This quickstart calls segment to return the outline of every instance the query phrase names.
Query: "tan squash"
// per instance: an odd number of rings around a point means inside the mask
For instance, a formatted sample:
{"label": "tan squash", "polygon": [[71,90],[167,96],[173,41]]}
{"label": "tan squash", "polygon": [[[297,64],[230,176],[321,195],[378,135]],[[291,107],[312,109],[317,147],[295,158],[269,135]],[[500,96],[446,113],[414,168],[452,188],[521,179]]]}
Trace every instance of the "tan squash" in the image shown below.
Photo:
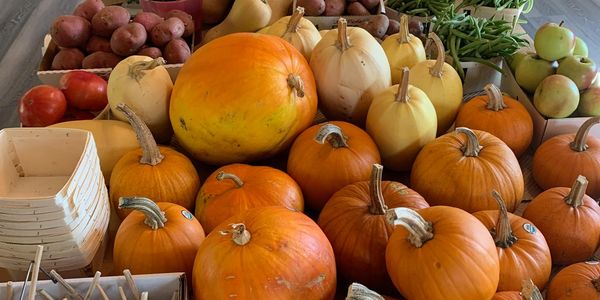
{"label": "tan squash", "polygon": [[219,24],[207,31],[202,40],[202,44],[205,44],[217,38],[231,33],[242,32],[254,32],[268,25],[271,18],[272,12],[271,8],[266,0],[235,0],[235,1],[227,17]]}
{"label": "tan squash", "polygon": [[391,68],[392,84],[399,84],[402,80],[403,68],[406,67],[410,68],[418,63],[426,60],[425,50],[421,40],[410,33],[408,25],[409,21],[409,15],[402,15],[400,23],[400,31],[387,37],[383,42],[382,45],[387,57]]}
{"label": "tan squash", "polygon": [[283,17],[263,31],[262,28],[258,33],[264,33],[281,37],[282,38],[290,43],[303,54],[307,61],[310,59],[313,49],[321,39],[319,32],[313,23],[307,19],[303,18],[304,14],[304,7],[297,7],[293,15],[289,16]]}
{"label": "tan squash", "polygon": [[269,25],[273,24],[282,18],[286,16],[287,16],[293,1],[291,0],[268,0],[268,3],[270,7],[272,12],[271,14],[271,18],[269,22]]}

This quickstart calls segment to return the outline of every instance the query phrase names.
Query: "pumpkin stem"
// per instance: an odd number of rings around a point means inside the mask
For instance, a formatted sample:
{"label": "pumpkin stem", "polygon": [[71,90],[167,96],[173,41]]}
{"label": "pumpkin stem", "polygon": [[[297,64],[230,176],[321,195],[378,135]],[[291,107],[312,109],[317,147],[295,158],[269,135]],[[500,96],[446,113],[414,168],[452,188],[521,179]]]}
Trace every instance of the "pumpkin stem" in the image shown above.
{"label": "pumpkin stem", "polygon": [[455,132],[459,133],[463,133],[467,136],[467,140],[465,144],[462,148],[461,150],[463,151],[464,156],[471,157],[477,157],[482,148],[483,148],[479,143],[477,136],[471,129],[464,127],[459,127],[455,129]]}
{"label": "pumpkin stem", "polygon": [[445,51],[444,46],[441,40],[438,35],[434,32],[430,32],[428,36],[429,38],[433,40],[436,46],[437,50],[437,56],[435,65],[430,69],[430,74],[435,77],[440,78],[442,77],[443,73],[443,68],[445,64]]}
{"label": "pumpkin stem", "polygon": [[340,127],[330,123],[328,123],[321,126],[318,131],[314,139],[314,140],[320,144],[327,142],[334,148],[348,147],[347,141],[347,137],[343,133]]}
{"label": "pumpkin stem", "polygon": [[157,204],[153,201],[147,198],[143,197],[120,197],[118,207],[120,209],[133,209],[144,213],[145,217],[144,224],[148,225],[154,230],[165,227],[167,220],[163,211],[161,211]]}
{"label": "pumpkin stem", "polygon": [[574,141],[570,143],[570,148],[574,151],[579,152],[583,152],[587,150],[588,146],[586,143],[589,132],[592,126],[596,124],[600,123],[600,117],[592,117],[585,121],[578,130]]}
{"label": "pumpkin stem", "polygon": [[397,39],[398,43],[403,44],[409,43],[410,42],[412,38],[409,29],[409,19],[408,15],[402,15],[401,19],[400,20],[400,25],[399,38]]}
{"label": "pumpkin stem", "polygon": [[245,224],[241,223],[236,223],[234,224],[230,224],[230,225],[232,229],[228,230],[223,230],[219,231],[220,234],[224,236],[231,234],[232,236],[232,241],[236,244],[240,246],[244,246],[244,245],[248,244],[251,239],[251,235],[249,231],[246,229]]}
{"label": "pumpkin stem", "polygon": [[370,181],[370,195],[371,203],[369,206],[369,212],[373,215],[385,215],[388,208],[385,203],[382,192],[381,186],[382,182],[382,178],[383,166],[379,164],[373,164],[372,169]]}
{"label": "pumpkin stem", "polygon": [[166,64],[165,58],[159,57],[148,61],[139,61],[132,63],[129,67],[128,72],[128,76],[129,76],[138,82],[145,76],[145,71],[150,70],[162,65]]}
{"label": "pumpkin stem", "polygon": [[299,8],[298,6],[288,22],[287,28],[282,37],[289,33],[296,33],[299,26],[298,26],[300,21],[304,15],[305,11],[304,8],[299,6]]}
{"label": "pumpkin stem", "polygon": [[394,226],[400,225],[406,229],[409,233],[408,239],[412,245],[418,248],[422,247],[425,243],[433,238],[433,228],[432,223],[427,221],[415,211],[408,208],[401,207],[390,209],[386,212],[386,218],[388,222]]}
{"label": "pumpkin stem", "polygon": [[586,193],[588,182],[587,178],[585,176],[579,175],[573,184],[571,189],[569,193],[565,198],[566,203],[574,208],[580,207],[583,203],[583,199]]}
{"label": "pumpkin stem", "polygon": [[289,74],[287,80],[288,85],[296,92],[296,96],[301,98],[305,96],[304,88],[304,84],[302,79],[299,75],[295,74]]}
{"label": "pumpkin stem", "polygon": [[349,286],[347,295],[345,299],[346,300],[384,300],[384,298],[376,292],[369,289],[365,286],[361,284],[357,283],[353,283]]}
{"label": "pumpkin stem", "polygon": [[523,300],[543,300],[542,294],[541,293],[538,288],[533,282],[531,279],[527,279],[529,280],[524,280],[522,286],[521,296]]}
{"label": "pumpkin stem", "polygon": [[595,289],[599,292],[600,292],[600,278],[596,278],[591,281]]}
{"label": "pumpkin stem", "polygon": [[507,107],[508,106],[504,103],[504,99],[502,93],[498,87],[497,87],[493,84],[487,84],[484,88],[487,95],[489,99],[486,108],[490,110],[493,110],[497,112]]}
{"label": "pumpkin stem", "polygon": [[347,20],[344,18],[340,18],[338,21],[338,38],[337,45],[339,49],[343,52],[352,47],[349,40],[347,33]]}
{"label": "pumpkin stem", "polygon": [[137,116],[133,110],[123,103],[119,103],[116,108],[124,114],[135,131],[139,143],[142,150],[142,156],[140,160],[140,164],[146,164],[154,166],[160,163],[164,158],[152,134],[147,126],[142,119]]}
{"label": "pumpkin stem", "polygon": [[516,236],[513,235],[512,229],[509,221],[507,209],[504,201],[499,193],[495,190],[493,190],[492,193],[493,198],[495,199],[499,207],[498,219],[496,225],[496,230],[493,234],[495,239],[496,246],[504,249],[511,246],[518,240]]}
{"label": "pumpkin stem", "polygon": [[241,188],[244,184],[244,183],[239,177],[235,175],[230,173],[226,173],[222,171],[221,171],[216,175],[216,179],[219,181],[226,180],[224,179],[229,179],[233,181],[237,187],[237,188]]}
{"label": "pumpkin stem", "polygon": [[410,72],[408,68],[404,66],[403,70],[402,81],[400,85],[399,86],[399,90],[396,96],[395,100],[403,103],[407,103],[409,99],[408,93],[409,77]]}

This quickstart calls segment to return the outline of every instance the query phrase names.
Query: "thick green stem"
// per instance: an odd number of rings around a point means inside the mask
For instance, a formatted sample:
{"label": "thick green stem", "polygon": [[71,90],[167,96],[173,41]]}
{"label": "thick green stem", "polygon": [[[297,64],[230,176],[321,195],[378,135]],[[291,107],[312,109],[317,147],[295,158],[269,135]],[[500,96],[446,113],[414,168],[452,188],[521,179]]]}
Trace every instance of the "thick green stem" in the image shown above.
{"label": "thick green stem", "polygon": [[379,164],[373,164],[370,182],[370,195],[371,203],[369,206],[369,212],[374,215],[385,215],[388,208],[386,205],[383,197],[381,185],[382,185],[382,180],[383,166]]}
{"label": "thick green stem", "polygon": [[143,197],[120,197],[119,202],[118,209],[133,209],[142,212],[146,217],[143,223],[149,226],[154,230],[164,227],[167,220],[163,211],[161,211],[157,204],[151,200],[147,198]]}
{"label": "thick green stem", "polygon": [[585,121],[578,130],[575,137],[574,141],[570,143],[570,148],[574,151],[579,152],[583,152],[587,150],[588,146],[586,143],[589,132],[592,126],[596,124],[600,123],[600,117],[592,117]]}
{"label": "thick green stem", "polygon": [[404,67],[403,69],[403,73],[402,82],[400,83],[398,92],[395,100],[400,102],[407,103],[409,99],[408,92],[409,80],[410,72],[408,68]]}
{"label": "thick green stem", "polygon": [[585,176],[579,175],[573,184],[571,189],[569,193],[565,198],[565,202],[569,205],[575,208],[580,207],[583,203],[583,199],[586,193],[588,182],[587,178]]}
{"label": "thick green stem", "polygon": [[486,108],[490,110],[493,110],[497,112],[507,107],[508,106],[504,103],[504,99],[502,93],[498,87],[497,87],[493,84],[487,84],[484,88],[487,95],[489,99]]}
{"label": "thick green stem", "polygon": [[430,69],[430,74],[435,77],[440,78],[442,77],[443,73],[443,68],[445,64],[445,51],[444,46],[441,40],[438,35],[434,32],[430,32],[428,37],[433,40],[436,46],[437,50],[437,56],[435,65]]}
{"label": "thick green stem", "polygon": [[338,21],[338,39],[337,43],[338,47],[342,52],[347,50],[348,49],[353,46],[350,43],[349,38],[347,34],[347,20],[341,17]]}
{"label": "thick green stem", "polygon": [[129,67],[128,72],[128,76],[129,76],[139,82],[145,75],[145,71],[150,70],[162,65],[166,64],[165,58],[159,57],[148,61],[139,61],[132,63]]}
{"label": "thick green stem", "polygon": [[239,188],[243,187],[244,183],[239,177],[235,175],[230,173],[226,173],[222,171],[221,171],[217,174],[216,178],[219,182],[220,181],[227,179],[232,180],[235,184],[237,188]]}
{"label": "thick green stem", "polygon": [[325,144],[325,142],[329,142],[329,143],[333,148],[337,148],[348,147],[347,141],[347,137],[343,133],[340,127],[330,123],[328,123],[321,126],[314,139],[316,141],[320,144]]}
{"label": "thick green stem", "polygon": [[389,209],[386,213],[386,218],[388,222],[394,226],[403,226],[409,233],[408,240],[414,247],[420,248],[428,241],[434,238],[432,223],[425,220],[415,211],[408,208],[400,207],[398,208]]}
{"label": "thick green stem", "polygon": [[465,144],[462,149],[464,156],[469,157],[476,157],[480,154],[479,153],[483,147],[479,144],[479,141],[476,134],[470,129],[465,127],[459,127],[454,130],[458,133],[462,133],[466,135],[467,137]]}
{"label": "thick green stem", "polygon": [[243,246],[249,243],[251,239],[251,235],[249,231],[246,229],[245,224],[241,223],[238,223],[234,224],[230,224],[230,225],[232,229],[230,230],[223,230],[218,232],[223,236],[231,234],[232,236],[232,241],[236,244],[240,246]]}
{"label": "thick green stem", "polygon": [[146,164],[154,166],[160,163],[164,158],[151,132],[142,119],[137,116],[133,110],[123,103],[119,103],[116,108],[124,114],[133,128],[135,132],[142,151],[142,156],[140,160],[140,164]]}
{"label": "thick green stem", "polygon": [[501,196],[496,190],[492,191],[492,195],[499,207],[498,219],[496,224],[496,228],[494,236],[495,243],[497,247],[504,248],[509,248],[518,240],[516,236],[514,236],[511,228],[507,209],[504,201]]}

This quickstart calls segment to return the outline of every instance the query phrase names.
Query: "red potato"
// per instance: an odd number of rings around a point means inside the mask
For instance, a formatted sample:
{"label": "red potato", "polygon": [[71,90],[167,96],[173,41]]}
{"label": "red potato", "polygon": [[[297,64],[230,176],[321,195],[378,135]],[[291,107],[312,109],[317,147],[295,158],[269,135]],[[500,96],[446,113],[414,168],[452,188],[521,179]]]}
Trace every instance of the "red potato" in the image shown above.
{"label": "red potato", "polygon": [[106,52],[98,51],[86,56],[82,62],[82,66],[84,69],[105,68],[112,68],[116,66],[116,65],[123,59],[115,54],[110,52]]}
{"label": "red potato", "polygon": [[323,15],[328,16],[339,16],[344,15],[346,4],[345,0],[325,0],[325,3],[326,7],[324,12]]}
{"label": "red potato", "polygon": [[110,44],[112,50],[115,54],[123,56],[128,56],[134,54],[145,44],[147,37],[147,33],[143,25],[133,22],[120,27],[113,33],[111,37]]}
{"label": "red potato", "polygon": [[129,23],[130,18],[130,14],[128,10],[120,6],[107,6],[98,12],[92,19],[92,25],[93,33],[100,36],[109,38],[113,32],[118,28]]}
{"label": "red potato", "polygon": [[162,57],[162,52],[159,48],[155,47],[147,47],[140,49],[137,54],[138,55],[143,55],[148,56],[154,59],[155,58]]}
{"label": "red potato", "polygon": [[45,127],[59,122],[64,116],[67,106],[67,102],[63,93],[58,88],[48,85],[39,85],[32,88],[25,93],[20,100],[19,115],[21,123],[26,127]]}
{"label": "red potato", "polygon": [[166,14],[166,18],[175,17],[180,19],[184,24],[184,32],[182,36],[185,37],[191,36],[194,33],[195,29],[193,18],[191,15],[183,11],[179,10],[171,10]]}
{"label": "red potato", "polygon": [[158,24],[165,20],[163,18],[156,14],[152,12],[138,12],[133,19],[133,22],[139,23],[144,26],[145,30],[146,28],[147,33],[150,33],[153,28]]}
{"label": "red potato", "polygon": [[151,33],[151,37],[152,43],[156,46],[161,47],[165,45],[170,41],[174,39],[182,37],[184,32],[185,28],[184,24],[179,18],[171,17],[160,23],[153,28]]}
{"label": "red potato", "polygon": [[324,0],[297,0],[297,6],[303,7],[305,10],[305,15],[310,16],[318,16],[324,13],[325,11],[326,5]]}
{"label": "red potato", "polygon": [[400,26],[400,22],[396,20],[393,19],[389,19],[389,25],[386,33],[387,35],[391,35],[399,32]]}
{"label": "red potato", "polygon": [[170,64],[184,63],[188,59],[191,54],[190,48],[184,40],[180,38],[178,38],[170,41],[166,46],[164,50],[164,57],[167,63]]}
{"label": "red potato", "polygon": [[380,1],[378,0],[359,0],[367,10],[371,10],[375,8],[379,5]]}
{"label": "red potato", "polygon": [[87,53],[92,53],[100,51],[107,52],[111,52],[110,40],[106,38],[94,35],[92,36],[91,36],[86,45],[86,49]]}
{"label": "red potato", "polygon": [[105,7],[104,3],[100,0],[85,0],[77,6],[73,12],[73,15],[82,17],[86,19],[91,22],[93,16]]}
{"label": "red potato", "polygon": [[65,48],[75,48],[84,46],[91,35],[91,25],[89,21],[82,17],[69,15],[59,16],[53,23],[50,29],[50,34],[55,43],[60,47]]}
{"label": "red potato", "polygon": [[51,67],[52,70],[59,70],[80,69],[82,66],[82,62],[85,56],[79,49],[75,48],[64,48],[57,53],[53,59]]}
{"label": "red potato", "polygon": [[360,16],[365,15],[370,15],[371,13],[359,2],[353,2],[347,6],[347,13],[350,15],[356,15]]}

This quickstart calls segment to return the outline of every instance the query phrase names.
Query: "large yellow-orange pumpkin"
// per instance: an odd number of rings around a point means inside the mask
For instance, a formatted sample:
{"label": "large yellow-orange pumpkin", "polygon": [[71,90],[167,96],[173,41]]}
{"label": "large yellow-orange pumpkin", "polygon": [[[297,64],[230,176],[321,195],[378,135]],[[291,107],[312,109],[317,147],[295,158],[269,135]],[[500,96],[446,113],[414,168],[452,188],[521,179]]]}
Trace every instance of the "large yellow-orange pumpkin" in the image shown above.
{"label": "large yellow-orange pumpkin", "polygon": [[294,212],[279,206],[253,208],[230,218],[216,228],[207,237],[199,248],[194,264],[193,275],[193,286],[196,299],[301,299],[330,300],[334,298],[336,287],[336,274],[334,253],[327,238],[315,222],[300,212]]}
{"label": "large yellow-orange pumpkin", "polygon": [[169,112],[175,135],[180,144],[197,159],[206,163],[220,165],[230,163],[256,160],[274,155],[288,146],[299,133],[310,125],[316,113],[317,103],[316,84],[311,70],[306,60],[299,51],[286,41],[276,36],[251,33],[234,33],[215,40],[198,49],[186,62],[179,73],[172,93]]}
{"label": "large yellow-orange pumpkin", "polygon": [[553,279],[549,284],[546,296],[546,300],[596,300],[600,299],[600,262],[596,261],[591,261],[587,262],[582,262],[570,265],[561,270]]}
{"label": "large yellow-orange pumpkin", "polygon": [[254,207],[280,205],[295,211],[303,211],[304,203],[301,190],[297,183],[288,175],[284,172],[274,168],[265,166],[253,166],[245,164],[231,164],[220,168],[212,173],[202,186],[198,194],[195,213],[206,232],[210,233],[213,229],[225,220],[241,212]]}

